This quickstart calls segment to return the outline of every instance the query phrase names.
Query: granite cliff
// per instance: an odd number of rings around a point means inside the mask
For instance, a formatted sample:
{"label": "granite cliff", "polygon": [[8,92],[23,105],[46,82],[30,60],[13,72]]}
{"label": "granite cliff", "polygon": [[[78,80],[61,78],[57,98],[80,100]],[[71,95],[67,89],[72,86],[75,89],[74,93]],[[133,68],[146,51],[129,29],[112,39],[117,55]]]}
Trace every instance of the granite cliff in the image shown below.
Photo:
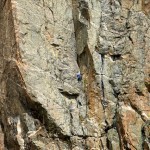
{"label": "granite cliff", "polygon": [[[0,146],[1,150],[150,150],[150,0],[0,0]],[[79,71],[82,76],[82,80],[78,81],[76,75]]]}

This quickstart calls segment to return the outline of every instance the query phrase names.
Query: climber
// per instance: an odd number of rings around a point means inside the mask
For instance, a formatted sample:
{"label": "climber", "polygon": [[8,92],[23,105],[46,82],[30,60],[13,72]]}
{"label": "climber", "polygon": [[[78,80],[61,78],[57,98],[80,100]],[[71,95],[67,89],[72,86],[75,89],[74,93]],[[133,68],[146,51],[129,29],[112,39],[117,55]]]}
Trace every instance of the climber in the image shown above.
{"label": "climber", "polygon": [[82,80],[82,74],[81,76],[80,72],[77,73],[77,78],[78,82]]}

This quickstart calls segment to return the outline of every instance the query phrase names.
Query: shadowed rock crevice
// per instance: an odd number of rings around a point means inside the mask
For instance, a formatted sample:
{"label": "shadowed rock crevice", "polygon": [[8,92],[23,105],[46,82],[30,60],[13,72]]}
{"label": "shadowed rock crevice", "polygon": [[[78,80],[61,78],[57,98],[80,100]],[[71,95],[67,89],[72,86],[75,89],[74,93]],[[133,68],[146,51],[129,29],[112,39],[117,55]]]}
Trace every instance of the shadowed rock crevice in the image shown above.
{"label": "shadowed rock crevice", "polygon": [[114,61],[121,60],[122,59],[121,54],[113,54],[115,55],[111,55],[112,60]]}
{"label": "shadowed rock crevice", "polygon": [[75,93],[69,93],[66,91],[60,90],[60,93],[64,96],[70,99],[78,99],[76,98],[80,95],[79,94]]}

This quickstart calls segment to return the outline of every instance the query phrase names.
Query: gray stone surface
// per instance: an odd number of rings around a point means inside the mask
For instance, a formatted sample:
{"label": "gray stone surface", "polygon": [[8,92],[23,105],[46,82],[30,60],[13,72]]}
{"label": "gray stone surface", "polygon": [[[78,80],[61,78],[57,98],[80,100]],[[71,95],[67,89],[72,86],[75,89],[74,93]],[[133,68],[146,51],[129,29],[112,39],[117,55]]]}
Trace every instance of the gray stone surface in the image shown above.
{"label": "gray stone surface", "polygon": [[[0,3],[0,127],[0,137],[1,149],[16,150],[84,150],[124,150],[128,149],[135,150],[148,150],[150,147],[149,143],[150,135],[149,131],[150,125],[150,49],[149,51],[150,43],[150,4],[149,0],[54,0],[1,0]],[[78,81],[76,76],[79,71],[82,76],[82,81]]]}

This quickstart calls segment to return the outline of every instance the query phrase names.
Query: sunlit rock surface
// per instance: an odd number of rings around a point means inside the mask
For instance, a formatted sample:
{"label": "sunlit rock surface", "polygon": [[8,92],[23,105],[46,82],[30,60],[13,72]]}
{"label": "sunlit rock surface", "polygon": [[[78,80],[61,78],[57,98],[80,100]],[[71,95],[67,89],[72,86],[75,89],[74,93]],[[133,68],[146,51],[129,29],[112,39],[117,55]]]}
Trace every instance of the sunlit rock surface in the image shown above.
{"label": "sunlit rock surface", "polygon": [[[0,150],[150,150],[150,38],[150,0],[1,0],[0,3]],[[79,71],[82,76],[82,80],[78,82],[77,75]]]}

